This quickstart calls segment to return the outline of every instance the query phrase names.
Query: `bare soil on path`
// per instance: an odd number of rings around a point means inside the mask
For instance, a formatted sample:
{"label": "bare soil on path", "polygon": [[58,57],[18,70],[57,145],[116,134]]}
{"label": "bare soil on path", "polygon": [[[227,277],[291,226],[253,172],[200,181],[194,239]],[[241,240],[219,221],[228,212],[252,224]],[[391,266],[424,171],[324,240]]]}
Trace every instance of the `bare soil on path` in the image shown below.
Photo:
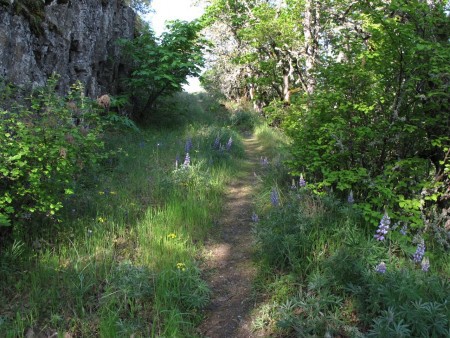
{"label": "bare soil on path", "polygon": [[230,184],[227,192],[222,216],[217,227],[212,230],[211,237],[206,244],[205,260],[203,270],[212,292],[212,300],[206,311],[206,318],[199,328],[199,332],[203,337],[214,338],[229,338],[234,337],[245,338],[261,336],[251,330],[251,321],[250,314],[255,305],[255,298],[252,294],[252,284],[257,272],[252,260],[253,246],[254,242],[251,229],[252,203],[258,181],[255,169],[259,167],[258,161],[260,149],[257,140],[253,138],[245,138],[244,142],[246,159],[242,169]]}

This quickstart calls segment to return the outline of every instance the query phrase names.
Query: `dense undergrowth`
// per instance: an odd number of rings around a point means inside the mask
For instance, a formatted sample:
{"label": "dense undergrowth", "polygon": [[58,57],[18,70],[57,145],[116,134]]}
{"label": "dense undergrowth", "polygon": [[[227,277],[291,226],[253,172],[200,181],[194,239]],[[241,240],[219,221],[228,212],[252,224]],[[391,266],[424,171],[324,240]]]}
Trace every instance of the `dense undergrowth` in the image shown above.
{"label": "dense undergrowth", "polygon": [[[3,224],[0,263],[0,333],[7,337],[42,335],[100,337],[143,336],[188,337],[197,335],[195,328],[202,318],[202,309],[209,303],[210,291],[198,267],[199,254],[204,240],[221,211],[224,187],[238,169],[243,150],[238,132],[253,130],[263,150],[258,175],[262,183],[255,199],[255,212],[252,217],[257,246],[258,277],[255,283],[256,290],[265,299],[254,312],[254,330],[265,330],[273,336],[325,337],[449,337],[450,259],[438,233],[417,231],[392,222],[387,212],[382,218],[377,229],[367,220],[352,195],[345,201],[331,191],[319,191],[302,176],[294,178],[285,163],[289,163],[291,142],[283,133],[261,122],[257,116],[236,106],[225,107],[206,94],[193,95],[181,94],[162,104],[152,121],[159,121],[158,128],[136,129],[131,122],[117,116],[99,114],[92,102],[82,102],[83,120],[64,124],[65,119],[75,113],[67,102],[45,91],[37,93],[28,106],[7,105],[9,110],[23,110],[24,123],[42,113],[45,118],[32,120],[37,128],[18,128],[0,140],[23,150],[21,158],[14,158],[16,148],[2,147],[3,157],[11,160],[2,172],[3,198],[6,190],[15,196],[16,205],[2,199]],[[3,112],[3,126],[20,127],[20,118]],[[15,166],[28,168],[23,175],[13,176]],[[42,175],[31,182],[26,171]],[[75,91],[69,101],[81,105]],[[96,165],[78,166],[80,159]],[[52,203],[38,196],[47,196],[60,203]],[[7,212],[5,207],[12,206],[16,212]],[[52,119],[46,117],[49,111],[55,112]],[[91,112],[95,122],[87,123]]]}
{"label": "dense undergrowth", "polygon": [[388,215],[381,220],[378,231],[367,221],[353,199],[343,201],[331,192],[318,194],[310,184],[302,177],[292,180],[282,163],[290,158],[279,149],[287,146],[287,141],[276,130],[263,127],[256,132],[268,156],[261,159],[262,173],[262,187],[255,204],[257,209],[253,217],[258,247],[257,261],[260,268],[260,274],[256,284],[257,289],[266,299],[255,312],[254,329],[266,329],[275,336],[317,337],[447,337],[450,333],[450,309],[449,304],[450,285],[448,281],[450,262],[448,252],[439,243],[439,239],[429,235],[425,247],[422,237],[411,229],[391,223]]}
{"label": "dense undergrowth", "polygon": [[[95,139],[103,147],[90,149],[92,155],[99,159],[97,166],[66,173],[62,180],[58,168],[48,178],[58,182],[58,188],[48,196],[60,200],[57,210],[51,213],[46,210],[26,210],[26,218],[12,216],[4,218],[15,231],[4,231],[0,259],[0,336],[19,337],[31,334],[88,337],[160,336],[173,337],[185,337],[195,335],[195,325],[202,318],[201,309],[208,303],[210,291],[201,277],[197,264],[199,247],[221,209],[223,190],[230,177],[236,170],[236,161],[244,154],[238,134],[228,127],[232,124],[227,110],[205,94],[196,96],[181,94],[165,105],[167,110],[178,111],[176,124],[170,128],[146,128],[138,131],[116,124],[105,123]],[[61,154],[61,145],[53,142],[41,162],[58,163],[69,158],[69,154]],[[31,146],[30,141],[40,144],[39,134],[24,133],[25,137],[15,134],[15,141],[28,150]],[[58,98],[51,96],[52,104],[42,106],[64,115],[68,109]],[[65,131],[48,129],[43,138],[67,140]],[[5,187],[11,190],[18,181],[2,176]],[[31,151],[22,158],[27,164],[35,160]],[[19,183],[28,186],[27,177],[20,177]],[[76,158],[66,165],[76,167]],[[22,199],[21,205],[28,205],[29,199]],[[36,191],[46,188],[39,184]],[[72,133],[81,127],[72,127]],[[42,170],[36,165],[36,173]],[[36,196],[31,192],[26,196]]]}

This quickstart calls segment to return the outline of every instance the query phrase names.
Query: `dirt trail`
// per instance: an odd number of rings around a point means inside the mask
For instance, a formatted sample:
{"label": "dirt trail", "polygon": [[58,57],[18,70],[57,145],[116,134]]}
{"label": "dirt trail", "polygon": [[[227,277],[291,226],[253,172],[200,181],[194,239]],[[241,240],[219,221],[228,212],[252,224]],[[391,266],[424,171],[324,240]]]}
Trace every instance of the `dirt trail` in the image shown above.
{"label": "dirt trail", "polygon": [[252,333],[250,313],[255,304],[252,295],[252,282],[256,274],[256,269],[253,265],[252,258],[253,240],[251,229],[252,199],[258,181],[253,171],[259,166],[258,159],[259,146],[255,138],[246,138],[244,142],[247,159],[243,167],[241,174],[237,176],[228,188],[223,214],[218,225],[213,231],[212,237],[206,245],[206,260],[203,268],[208,282],[213,293],[211,304],[207,309],[206,318],[199,328],[201,335],[209,338],[258,337],[257,333]]}

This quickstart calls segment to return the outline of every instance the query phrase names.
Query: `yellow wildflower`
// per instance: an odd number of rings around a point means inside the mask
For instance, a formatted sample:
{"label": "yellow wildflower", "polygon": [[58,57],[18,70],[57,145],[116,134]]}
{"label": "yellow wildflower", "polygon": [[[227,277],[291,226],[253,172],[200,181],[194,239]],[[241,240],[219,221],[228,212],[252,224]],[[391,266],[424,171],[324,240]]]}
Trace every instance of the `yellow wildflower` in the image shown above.
{"label": "yellow wildflower", "polygon": [[174,239],[178,236],[174,233],[170,233],[167,237],[170,239]]}
{"label": "yellow wildflower", "polygon": [[177,264],[176,266],[178,270],[185,271],[186,269],[186,265],[183,263],[177,263]]}

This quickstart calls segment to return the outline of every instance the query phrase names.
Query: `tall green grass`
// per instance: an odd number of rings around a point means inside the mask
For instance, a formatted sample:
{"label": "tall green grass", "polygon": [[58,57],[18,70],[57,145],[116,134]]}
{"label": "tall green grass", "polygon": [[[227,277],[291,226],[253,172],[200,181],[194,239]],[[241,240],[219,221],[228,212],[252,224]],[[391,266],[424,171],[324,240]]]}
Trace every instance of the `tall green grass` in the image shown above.
{"label": "tall green grass", "polygon": [[[238,134],[227,127],[226,110],[204,95],[203,97],[180,97],[182,104],[191,103],[186,120],[167,130],[147,128],[139,132],[112,130],[105,135],[106,146],[113,153],[104,163],[101,171],[93,173],[90,177],[78,177],[75,186],[75,194],[65,201],[61,222],[56,224],[49,230],[43,229],[28,243],[17,242],[5,249],[0,258],[0,333],[6,337],[24,337],[28,333],[63,336],[65,332],[79,337],[147,337],[151,336],[186,337],[195,335],[195,326],[201,318],[201,309],[208,303],[210,292],[200,273],[197,260],[203,240],[221,211],[225,186],[235,172],[243,150]],[[189,153],[191,162],[189,166],[183,167],[187,141],[190,145]],[[233,142],[229,150],[225,147],[231,136]]]}

